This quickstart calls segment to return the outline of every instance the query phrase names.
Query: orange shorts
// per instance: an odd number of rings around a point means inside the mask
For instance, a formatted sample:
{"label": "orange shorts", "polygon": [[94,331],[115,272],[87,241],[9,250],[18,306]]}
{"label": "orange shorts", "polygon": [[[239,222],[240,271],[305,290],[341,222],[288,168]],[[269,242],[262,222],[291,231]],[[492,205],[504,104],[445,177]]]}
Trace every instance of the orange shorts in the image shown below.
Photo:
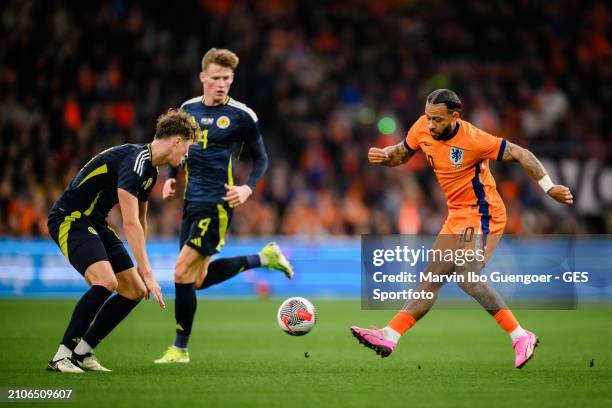
{"label": "orange shorts", "polygon": [[505,228],[506,220],[506,215],[505,211],[498,211],[493,214],[485,215],[471,209],[468,211],[458,211],[450,212],[439,234],[440,236],[457,237],[452,241],[461,243],[459,247],[485,250],[485,262],[488,260],[502,236]]}

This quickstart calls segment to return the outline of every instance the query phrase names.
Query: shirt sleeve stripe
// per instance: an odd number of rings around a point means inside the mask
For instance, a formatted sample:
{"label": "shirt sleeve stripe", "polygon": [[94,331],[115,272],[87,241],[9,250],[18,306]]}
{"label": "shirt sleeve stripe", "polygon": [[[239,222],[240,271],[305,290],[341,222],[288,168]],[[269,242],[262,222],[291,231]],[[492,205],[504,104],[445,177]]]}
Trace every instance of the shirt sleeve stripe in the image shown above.
{"label": "shirt sleeve stripe", "polygon": [[133,169],[134,172],[138,172],[138,170],[139,162],[141,158],[145,153],[145,151],[141,151],[136,158],[135,163]]}
{"label": "shirt sleeve stripe", "polygon": [[403,144],[403,145],[408,151],[415,152],[416,150],[411,148],[408,144],[406,139],[404,137]]}
{"label": "shirt sleeve stripe", "polygon": [[501,161],[502,160],[506,145],[506,139],[502,139],[502,140],[499,151],[497,157],[497,161]]}

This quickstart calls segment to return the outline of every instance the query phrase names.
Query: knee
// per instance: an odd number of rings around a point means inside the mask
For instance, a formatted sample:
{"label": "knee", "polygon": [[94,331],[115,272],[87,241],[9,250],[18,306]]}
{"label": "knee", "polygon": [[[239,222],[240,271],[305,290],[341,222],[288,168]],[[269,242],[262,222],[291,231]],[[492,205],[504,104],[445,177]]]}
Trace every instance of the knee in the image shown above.
{"label": "knee", "polygon": [[477,282],[472,282],[467,279],[463,281],[457,282],[458,287],[468,294],[473,293],[478,290],[479,285],[480,286],[484,284]]}
{"label": "knee", "polygon": [[184,259],[179,258],[177,261],[175,266],[174,277],[175,282],[180,283],[187,283],[192,282],[196,274],[192,271],[195,269],[195,265],[191,264]]}
{"label": "knee", "polygon": [[118,286],[118,281],[109,262],[107,261],[101,261],[93,264],[88,267],[84,274],[86,282],[91,286],[101,286],[114,293]]}
{"label": "knee", "polygon": [[441,288],[442,284],[434,282],[424,282],[416,289],[419,291],[429,292],[434,294],[434,298],[435,297]]}
{"label": "knee", "polygon": [[126,288],[119,288],[117,292],[124,297],[134,301],[140,301],[145,295],[145,288],[144,284],[140,283]]}
{"label": "knee", "polygon": [[118,281],[114,275],[111,275],[111,276],[98,279],[94,282],[92,282],[92,285],[97,285],[105,287],[105,288],[111,292],[113,292],[117,289],[118,285]]}

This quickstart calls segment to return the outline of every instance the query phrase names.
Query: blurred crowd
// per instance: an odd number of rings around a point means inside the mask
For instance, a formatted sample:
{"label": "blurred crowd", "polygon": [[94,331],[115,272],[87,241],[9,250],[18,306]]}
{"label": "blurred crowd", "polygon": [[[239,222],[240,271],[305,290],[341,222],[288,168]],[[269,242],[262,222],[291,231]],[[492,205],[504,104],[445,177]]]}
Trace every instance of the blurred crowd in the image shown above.
{"label": "blurred crowd", "polygon": [[[287,234],[437,233],[446,215],[445,199],[421,153],[406,165],[392,169],[367,164],[367,148],[398,143],[423,110],[425,96],[435,88],[452,88],[464,100],[464,118],[483,129],[531,149],[538,156],[554,162],[564,159],[595,160],[601,167],[612,163],[612,122],[606,115],[612,105],[611,9],[606,2],[504,0],[478,1],[281,1],[199,0],[168,3],[115,0],[96,2],[45,2],[30,0],[3,1],[0,20],[0,235],[45,236],[47,210],[86,160],[111,145],[146,142],[152,138],[156,116],[201,93],[198,76],[202,54],[211,47],[233,49],[241,59],[230,95],[257,111],[270,158],[270,169],[247,204],[235,211],[231,232],[238,235]],[[555,213],[543,205],[547,198],[516,164],[495,164],[493,172],[508,210],[508,234],[612,232],[611,208],[586,216],[573,209]],[[170,237],[178,235],[183,200],[163,203],[160,194],[167,170],[161,169],[161,176],[152,196],[149,225],[151,235]],[[248,159],[237,168],[237,179],[247,180]],[[110,222],[119,222],[115,213]]]}

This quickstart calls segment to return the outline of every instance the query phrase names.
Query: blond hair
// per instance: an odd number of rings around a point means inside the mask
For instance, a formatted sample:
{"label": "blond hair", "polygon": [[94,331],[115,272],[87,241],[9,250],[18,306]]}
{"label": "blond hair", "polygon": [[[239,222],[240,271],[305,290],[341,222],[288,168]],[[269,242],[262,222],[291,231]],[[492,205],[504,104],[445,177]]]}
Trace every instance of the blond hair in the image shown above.
{"label": "blond hair", "polygon": [[206,71],[207,67],[212,63],[225,67],[231,68],[233,72],[238,65],[239,59],[237,55],[233,52],[227,49],[220,49],[212,48],[207,51],[203,58],[201,63],[202,71]]}
{"label": "blond hair", "polygon": [[156,126],[155,139],[159,139],[179,135],[182,139],[187,140],[196,141],[199,130],[200,130],[192,116],[185,112],[179,109],[174,109],[170,108],[168,112],[163,114],[158,117]]}

